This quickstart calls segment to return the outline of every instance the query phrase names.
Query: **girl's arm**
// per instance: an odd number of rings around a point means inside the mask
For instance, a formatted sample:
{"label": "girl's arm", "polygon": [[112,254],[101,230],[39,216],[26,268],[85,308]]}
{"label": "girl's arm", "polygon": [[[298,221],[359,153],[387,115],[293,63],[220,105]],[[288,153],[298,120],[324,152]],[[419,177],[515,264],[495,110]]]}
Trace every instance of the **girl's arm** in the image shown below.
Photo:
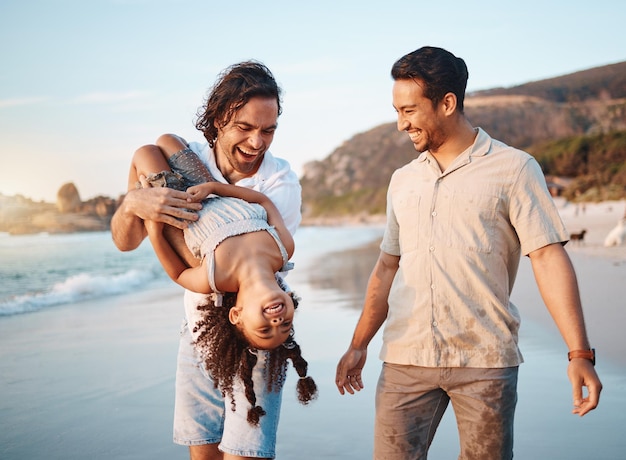
{"label": "girl's arm", "polygon": [[163,234],[163,228],[164,224],[152,221],[145,221],[145,225],[153,248],[162,266],[170,278],[178,284],[191,291],[207,294],[212,291],[208,281],[206,270],[203,264],[198,265],[197,267],[189,268],[182,259],[165,238]]}
{"label": "girl's arm", "polygon": [[287,252],[289,259],[293,254],[295,247],[293,237],[286,227],[279,211],[270,199],[262,193],[251,189],[230,184],[226,184],[218,182],[209,182],[188,188],[187,193],[192,195],[191,201],[203,201],[208,195],[213,194],[221,196],[238,198],[251,203],[257,203],[265,208],[268,218],[268,224],[274,226]]}

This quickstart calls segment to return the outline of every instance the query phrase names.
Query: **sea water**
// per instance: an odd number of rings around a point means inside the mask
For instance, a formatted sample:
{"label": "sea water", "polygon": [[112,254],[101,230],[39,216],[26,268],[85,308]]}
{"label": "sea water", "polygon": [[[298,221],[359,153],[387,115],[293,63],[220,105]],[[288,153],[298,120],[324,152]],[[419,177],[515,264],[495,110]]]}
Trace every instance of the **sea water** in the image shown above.
{"label": "sea water", "polygon": [[20,236],[0,235],[0,316],[28,313],[65,304],[132,291],[144,287],[165,276],[149,244],[145,242],[135,251],[125,253],[117,250],[112,241],[110,232],[93,232],[55,235],[41,234]]}
{"label": "sea water", "polygon": [[[160,265],[148,241],[144,241],[135,251],[121,252],[114,245],[109,231],[67,234],[42,234],[18,236],[0,233],[0,317],[28,313],[72,303],[151,288],[167,280],[167,276]],[[318,253],[354,247],[368,242],[382,235],[382,230],[377,227],[301,227],[296,234],[296,253],[293,259],[297,266],[299,261],[303,262]]]}

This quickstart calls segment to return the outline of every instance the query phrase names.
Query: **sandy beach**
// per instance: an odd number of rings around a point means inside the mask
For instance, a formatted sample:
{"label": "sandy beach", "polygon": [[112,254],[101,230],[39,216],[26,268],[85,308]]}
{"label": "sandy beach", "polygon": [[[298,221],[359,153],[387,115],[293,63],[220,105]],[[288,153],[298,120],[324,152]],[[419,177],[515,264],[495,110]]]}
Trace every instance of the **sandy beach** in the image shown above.
{"label": "sandy beach", "polygon": [[[65,305],[52,310],[0,318],[0,458],[4,460],[31,459],[188,459],[187,449],[173,444],[171,431],[178,331],[182,316],[182,291],[172,283],[157,289],[99,300]],[[626,422],[626,362],[623,326],[626,322],[626,246],[606,248],[601,243],[626,210],[626,201],[587,205],[584,210],[560,201],[559,205],[569,231],[588,230],[583,243],[567,245],[578,275],[590,338],[598,353],[597,369],[605,387],[599,408],[582,419],[571,414],[571,388],[566,377],[566,349],[537,292],[528,261],[523,259],[512,298],[523,315],[520,343],[525,359],[520,371],[519,399],[516,423],[515,459],[623,459],[626,441],[622,433]],[[297,251],[296,269],[287,280],[303,299],[296,317],[296,335],[320,389],[320,398],[306,408],[295,402],[294,372],[289,372],[279,430],[278,459],[371,459],[375,386],[380,366],[378,358],[379,336],[371,344],[365,372],[365,390],[355,396],[340,396],[334,385],[335,365],[348,343],[360,309],[366,281],[378,251],[376,243],[328,256],[321,245],[300,256]],[[429,459],[455,459],[458,454],[458,441],[452,410],[448,411],[436,437]]]}

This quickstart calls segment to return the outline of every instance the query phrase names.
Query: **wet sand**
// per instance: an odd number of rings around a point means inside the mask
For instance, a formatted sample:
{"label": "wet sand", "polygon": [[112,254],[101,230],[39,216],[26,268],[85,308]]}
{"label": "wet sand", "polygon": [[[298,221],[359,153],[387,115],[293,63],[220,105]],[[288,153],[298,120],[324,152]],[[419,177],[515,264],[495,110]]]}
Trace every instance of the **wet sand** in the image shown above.
{"label": "wet sand", "polygon": [[[188,459],[187,449],[171,442],[176,351],[182,311],[182,291],[173,284],[154,290],[66,306],[47,311],[0,319],[0,457],[4,460],[41,459]],[[520,345],[526,361],[521,367],[516,428],[515,459],[580,459],[609,460],[625,458],[626,440],[622,432],[626,422],[626,363],[622,325],[626,323],[626,248],[604,248],[600,243],[618,211],[587,207],[584,217],[572,212],[570,224],[587,223],[581,219],[606,220],[603,228],[589,231],[589,238],[582,246],[567,245],[578,274],[592,344],[598,349],[598,371],[605,387],[599,408],[582,419],[571,414],[571,388],[566,376],[566,350],[537,293],[528,261],[523,259],[513,297],[523,317]],[[348,344],[361,307],[366,282],[378,252],[376,243],[355,249],[326,255],[322,247],[300,251],[294,272],[288,276],[289,283],[303,299],[295,320],[296,335],[320,389],[320,398],[305,408],[295,402],[295,372],[289,371],[279,429],[278,460],[334,459],[359,460],[371,458],[375,387],[380,365],[378,358],[380,335],[371,343],[365,373],[365,390],[355,396],[340,396],[334,385],[335,366]],[[452,412],[449,408],[435,438],[429,459],[455,459],[458,454],[458,438]]]}
{"label": "wet sand", "polygon": [[[583,214],[565,203],[560,203],[562,215],[568,228],[575,232],[577,226],[588,229],[586,240],[580,244],[569,243],[566,247],[576,269],[590,338],[598,354],[597,369],[604,386],[600,406],[593,412],[581,418],[571,414],[571,386],[566,376],[567,350],[539,295],[528,258],[522,260],[512,299],[521,311],[522,321],[519,343],[526,362],[520,367],[519,398],[516,420],[515,459],[574,459],[615,460],[624,458],[626,440],[622,434],[626,421],[626,358],[623,326],[626,322],[626,247],[603,248],[604,238],[626,209],[626,202],[589,205]],[[347,347],[361,308],[367,279],[378,254],[377,243],[319,258],[309,267],[294,274],[291,281],[303,288],[303,308],[297,316],[297,336],[311,363],[311,371],[321,387],[321,398],[309,407],[299,408],[287,385],[279,435],[279,452],[287,459],[307,458],[370,459],[373,433],[374,395],[379,369],[380,332],[368,349],[368,361],[364,371],[365,389],[355,396],[340,396],[334,385],[335,364]],[[448,408],[431,448],[429,459],[456,459],[458,455],[458,437],[452,409]]]}

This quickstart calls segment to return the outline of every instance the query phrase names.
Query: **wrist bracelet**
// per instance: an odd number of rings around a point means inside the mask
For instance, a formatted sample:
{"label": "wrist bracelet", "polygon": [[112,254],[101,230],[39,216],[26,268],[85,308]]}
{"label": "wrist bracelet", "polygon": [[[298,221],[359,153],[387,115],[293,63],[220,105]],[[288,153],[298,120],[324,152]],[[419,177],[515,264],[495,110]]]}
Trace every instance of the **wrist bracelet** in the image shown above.
{"label": "wrist bracelet", "polygon": [[568,360],[570,361],[575,358],[581,358],[586,359],[592,362],[592,363],[595,367],[596,356],[595,358],[595,349],[593,348],[589,350],[576,350],[568,352]]}

